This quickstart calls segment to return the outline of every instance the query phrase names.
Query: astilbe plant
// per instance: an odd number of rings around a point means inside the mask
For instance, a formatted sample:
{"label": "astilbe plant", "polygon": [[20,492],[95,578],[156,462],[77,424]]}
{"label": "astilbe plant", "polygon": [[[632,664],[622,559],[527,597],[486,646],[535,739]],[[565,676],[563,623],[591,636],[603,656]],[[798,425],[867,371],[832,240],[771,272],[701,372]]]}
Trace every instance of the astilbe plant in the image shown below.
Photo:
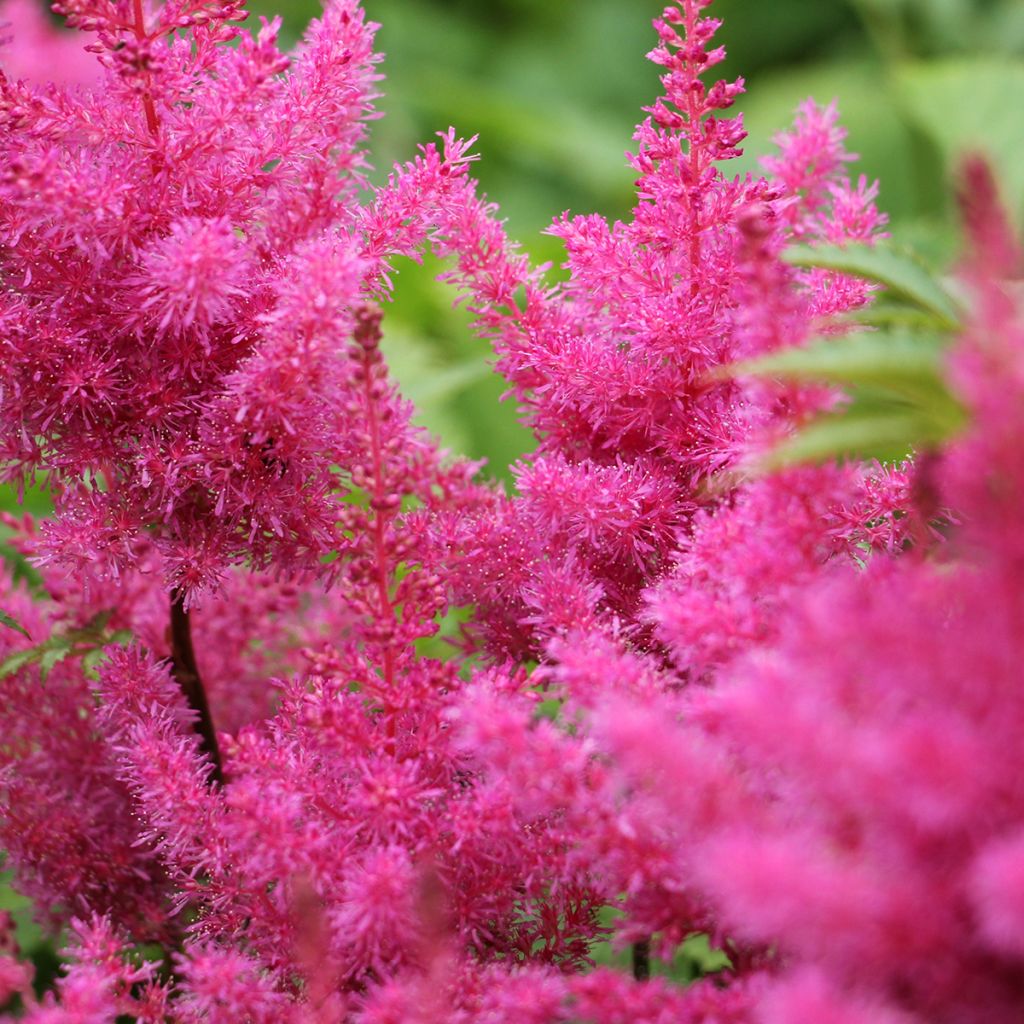
{"label": "astilbe plant", "polygon": [[[841,397],[828,388],[736,379],[730,365],[807,339],[872,298],[863,281],[782,261],[786,243],[873,243],[883,225],[870,185],[850,182],[835,109],[804,105],[759,178],[727,175],[744,135],[740,118],[724,116],[743,86],[702,79],[722,58],[705,0],[690,0],[655,22],[664,91],[636,132],[637,203],[629,223],[563,216],[552,229],[566,244],[568,281],[554,286],[514,247],[469,174],[469,147],[451,131],[372,190],[361,152],[377,79],[372,30],[354,0],[332,0],[291,58],[277,50],[275,22],[244,33],[240,3],[69,0],[57,9],[88,35],[102,69],[94,87],[2,80],[2,454],[6,480],[45,480],[56,514],[41,525],[11,520],[16,545],[40,567],[37,593],[5,580],[0,607],[27,635],[0,627],[4,699],[0,708],[0,845],[43,922],[67,936],[67,963],[55,991],[36,1001],[1,920],[0,996],[21,993],[29,1021],[538,1021],[1009,1021],[1020,1004],[1021,874],[1015,664],[1019,664],[1021,309],[1003,279],[1017,253],[978,169],[970,218],[977,247],[966,267],[977,307],[952,369],[975,428],[943,456],[896,468],[848,463],[759,474],[760,454]],[[418,427],[389,377],[379,344],[395,258],[428,248],[443,257],[539,442],[517,467],[514,497],[475,481],[476,466],[448,458]],[[642,976],[698,930],[728,951],[729,970],[685,988]],[[603,906],[619,911],[613,941],[634,946],[635,975],[588,967]],[[451,660],[424,657],[421,644],[455,604],[473,607]],[[948,544],[930,522],[945,504],[968,521]],[[536,712],[542,695],[558,699],[554,721]]]}

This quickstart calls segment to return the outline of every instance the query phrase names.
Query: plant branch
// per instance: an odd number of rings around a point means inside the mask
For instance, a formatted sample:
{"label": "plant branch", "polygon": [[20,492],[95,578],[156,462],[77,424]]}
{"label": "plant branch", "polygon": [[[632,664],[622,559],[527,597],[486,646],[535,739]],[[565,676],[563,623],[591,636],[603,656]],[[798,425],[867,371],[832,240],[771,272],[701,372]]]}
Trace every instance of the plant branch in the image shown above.
{"label": "plant branch", "polygon": [[209,705],[199,672],[192,641],[189,611],[185,609],[183,595],[176,589],[171,592],[170,616],[171,620],[170,638],[171,646],[172,673],[183,693],[189,706],[197,715],[196,729],[200,737],[200,749],[208,756],[213,769],[211,777],[217,786],[223,786],[224,779],[220,753]]}
{"label": "plant branch", "polygon": [[632,944],[632,972],[635,979],[639,981],[647,981],[650,976],[650,940],[643,940]]}

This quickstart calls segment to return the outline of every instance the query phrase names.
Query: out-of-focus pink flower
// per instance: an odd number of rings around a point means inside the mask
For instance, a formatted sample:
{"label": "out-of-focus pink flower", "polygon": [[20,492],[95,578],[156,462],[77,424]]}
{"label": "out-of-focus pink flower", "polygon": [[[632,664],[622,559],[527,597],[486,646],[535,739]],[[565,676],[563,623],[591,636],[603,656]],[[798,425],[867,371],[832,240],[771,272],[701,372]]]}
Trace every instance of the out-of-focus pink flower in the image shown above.
{"label": "out-of-focus pink flower", "polygon": [[1,0],[0,5],[0,70],[12,80],[24,79],[41,84],[50,82],[67,87],[96,85],[100,78],[101,68],[96,56],[88,51],[89,36],[58,27],[51,18],[42,0]]}

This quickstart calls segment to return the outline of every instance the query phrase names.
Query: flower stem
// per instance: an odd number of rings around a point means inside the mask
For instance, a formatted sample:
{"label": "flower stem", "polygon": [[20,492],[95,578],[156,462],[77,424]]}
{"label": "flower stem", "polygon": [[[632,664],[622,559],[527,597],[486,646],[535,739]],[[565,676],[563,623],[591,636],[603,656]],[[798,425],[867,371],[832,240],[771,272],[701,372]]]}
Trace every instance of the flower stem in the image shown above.
{"label": "flower stem", "polygon": [[207,756],[212,766],[211,780],[218,786],[223,786],[224,779],[220,753],[209,705],[198,669],[192,640],[190,616],[184,605],[183,595],[177,589],[171,592],[170,619],[172,674],[178,683],[189,706],[197,715],[196,729],[200,737],[200,748]]}
{"label": "flower stem", "polygon": [[649,980],[650,975],[650,941],[645,939],[632,944],[632,972],[635,979],[639,981]]}
{"label": "flower stem", "polygon": [[[148,88],[143,91],[142,98],[147,125],[151,135],[157,135],[159,128],[159,123],[153,98]],[[133,0],[134,33],[139,42],[145,41],[146,37],[145,24],[142,0]]]}

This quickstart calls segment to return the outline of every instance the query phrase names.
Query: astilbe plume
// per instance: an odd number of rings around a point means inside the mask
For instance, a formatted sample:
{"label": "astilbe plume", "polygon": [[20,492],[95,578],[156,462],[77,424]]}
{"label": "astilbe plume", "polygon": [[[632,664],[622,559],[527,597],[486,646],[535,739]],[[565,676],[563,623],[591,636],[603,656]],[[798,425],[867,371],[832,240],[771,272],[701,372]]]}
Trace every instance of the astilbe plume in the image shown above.
{"label": "astilbe plume", "polygon": [[[941,499],[964,520],[947,545],[929,558],[874,559],[863,572],[839,564],[788,599],[772,640],[747,652],[718,677],[715,689],[659,708],[606,703],[594,725],[635,795],[674,823],[674,838],[686,846],[685,877],[709,896],[720,921],[735,939],[772,947],[778,975],[767,991],[760,1018],[769,1022],[826,1021],[1014,1021],[1021,1008],[1021,841],[1024,813],[1020,790],[1022,580],[1019,560],[1022,499],[1019,447],[1024,339],[1021,299],[1013,279],[1021,262],[982,164],[968,168],[970,253],[961,272],[972,300],[967,329],[952,353],[950,376],[972,416],[972,428],[941,455],[933,469]],[[705,754],[699,769],[677,750],[697,747]]]}
{"label": "astilbe plume", "polygon": [[[794,588],[774,593],[771,628],[731,637],[737,648],[715,664],[690,631],[703,580],[683,561],[692,590],[673,577],[652,592],[662,631],[683,624],[691,646],[673,651],[681,673],[693,658],[711,668],[714,687],[658,691],[647,682],[658,661],[614,662],[608,653],[570,641],[555,650],[554,679],[589,706],[585,741],[602,756],[609,795],[589,812],[601,831],[600,806],[618,813],[620,850],[641,846],[649,865],[658,846],[672,859],[653,868],[706,914],[694,923],[724,938],[735,969],[756,968],[752,1019],[777,1024],[804,1022],[987,1022],[1016,1020],[1024,998],[1021,976],[1022,765],[1020,516],[1024,512],[1020,455],[1024,311],[1016,281],[1021,257],[983,165],[974,161],[966,171],[967,227],[973,245],[960,272],[971,301],[966,327],[950,355],[949,377],[972,417],[968,433],[928,461],[938,499],[963,521],[945,544],[894,557],[878,552],[864,568],[836,558]],[[777,548],[776,536],[748,519],[741,534],[710,533],[708,543],[736,541],[742,558],[757,538]],[[705,596],[708,604],[738,596],[733,573],[723,572]],[[686,920],[662,921],[663,945]],[[579,738],[566,738],[561,759],[579,749]],[[791,481],[761,484],[785,497]],[[800,537],[815,536],[797,515]],[[755,574],[764,572],[765,560],[754,556]]]}
{"label": "astilbe plume", "polygon": [[[769,166],[771,178],[729,178],[725,172],[743,137],[741,119],[723,117],[743,83],[705,85],[700,76],[724,58],[710,43],[719,23],[702,15],[705,3],[666,9],[651,58],[665,68],[664,93],[637,130],[638,201],[631,222],[610,225],[597,216],[562,217],[551,230],[566,242],[568,282],[550,289],[504,241],[485,204],[468,194],[448,226],[435,229],[435,245],[457,259],[450,276],[463,290],[538,438],[538,452],[515,467],[518,494],[489,508],[442,516],[434,535],[459,601],[475,605],[465,643],[500,664],[527,659],[541,662],[534,679],[563,701],[568,722],[615,690],[641,702],[701,680],[751,645],[771,639],[784,600],[833,561],[858,562],[866,550],[896,551],[904,541],[909,482],[905,470],[813,467],[768,480],[744,481],[747,458],[836,397],[823,389],[765,387],[729,380],[720,370],[737,359],[805,341],[824,318],[869,301],[868,286],[840,275],[793,270],[779,256],[787,241],[872,241],[885,219],[873,207],[874,188],[849,183],[835,110],[805,106]],[[560,823],[580,869],[596,878],[604,898],[627,909],[617,927],[619,941],[641,941],[659,931],[665,956],[692,931],[715,927],[704,905],[684,882],[677,844],[663,816],[633,805],[617,779],[599,768],[600,744],[584,730],[569,736],[535,723],[522,698],[476,694],[459,709],[465,736],[498,775],[507,777],[524,813]],[[398,195],[419,173],[412,166],[390,186]]]}
{"label": "astilbe plume", "polygon": [[[566,869],[564,836],[516,815],[511,795],[475,787],[480,767],[451,731],[447,713],[466,685],[459,665],[419,657],[415,643],[434,634],[448,602],[427,535],[441,507],[453,514],[495,501],[473,481],[474,465],[449,461],[417,427],[389,380],[379,348],[381,314],[367,299],[389,295],[389,256],[420,245],[464,193],[468,148],[451,133],[417,160],[423,189],[361,204],[364,123],[374,94],[373,30],[356,4],[337,0],[311,28],[291,64],[275,47],[276,24],[240,34],[238,4],[62,4],[68,23],[94,35],[103,84],[71,91],[3,80],[3,450],[6,478],[22,482],[43,468],[57,508],[40,530],[24,522],[17,544],[41,566],[43,597],[7,587],[3,607],[27,625],[27,639],[5,629],[1,640],[18,665],[4,682],[3,843],[18,883],[56,923],[98,916],[55,995],[31,1011],[38,1020],[125,1014],[156,1020],[341,1020],[357,1012],[368,991],[396,972],[419,969],[446,942],[484,962],[537,962],[557,971],[581,964],[596,926],[591,889]],[[99,673],[76,652],[51,667],[32,650],[50,635],[79,635],[96,624],[134,634],[129,648],[110,648]],[[131,948],[152,940],[173,954],[174,982],[132,971]],[[496,668],[484,674],[497,689],[522,690],[525,674]]]}
{"label": "astilbe plume", "polygon": [[[458,597],[478,608],[472,631],[495,656],[537,658],[552,635],[590,623],[647,643],[643,593],[662,575],[703,512],[730,503],[733,489],[717,482],[768,434],[824,402],[829,396],[767,392],[724,380],[715,371],[736,359],[805,339],[818,318],[864,303],[866,286],[835,274],[793,272],[777,256],[792,238],[869,240],[884,220],[872,207],[872,189],[853,188],[843,175],[834,110],[805,110],[772,167],[774,178],[728,178],[719,164],[737,153],[743,135],[741,119],[721,117],[743,87],[741,82],[706,87],[699,76],[724,56],[709,43],[718,23],[699,14],[705,4],[688,4],[657,22],[661,42],[650,58],[666,67],[664,95],[637,130],[638,202],[631,222],[609,225],[598,216],[561,217],[551,231],[566,242],[569,282],[551,289],[504,241],[485,204],[468,194],[438,240],[441,252],[457,256],[450,278],[466,292],[480,329],[494,340],[498,368],[523,406],[540,444],[536,455],[516,468],[519,495],[496,508],[452,523],[438,541],[447,547]],[[881,496],[884,516],[901,506],[901,480],[807,476],[808,492],[820,506],[851,507]],[[410,167],[391,189],[410,188],[419,172]]]}
{"label": "astilbe plume", "polygon": [[6,78],[2,86],[3,194],[3,423],[5,478],[21,481],[45,467],[59,515],[46,525],[49,554],[73,565],[98,564],[113,576],[132,564],[134,540],[147,532],[163,558],[162,573],[187,598],[218,580],[232,563],[309,567],[338,543],[337,501],[330,465],[344,456],[352,424],[337,406],[352,364],[338,351],[337,336],[351,329],[353,304],[369,285],[354,233],[364,160],[359,147],[374,97],[373,29],[353,2],[330,4],[292,60],[276,49],[276,22],[249,36],[233,25],[244,14],[236,2],[141,4],[76,2],[57,6],[71,25],[92,33],[104,74],[92,87],[60,91]]}

